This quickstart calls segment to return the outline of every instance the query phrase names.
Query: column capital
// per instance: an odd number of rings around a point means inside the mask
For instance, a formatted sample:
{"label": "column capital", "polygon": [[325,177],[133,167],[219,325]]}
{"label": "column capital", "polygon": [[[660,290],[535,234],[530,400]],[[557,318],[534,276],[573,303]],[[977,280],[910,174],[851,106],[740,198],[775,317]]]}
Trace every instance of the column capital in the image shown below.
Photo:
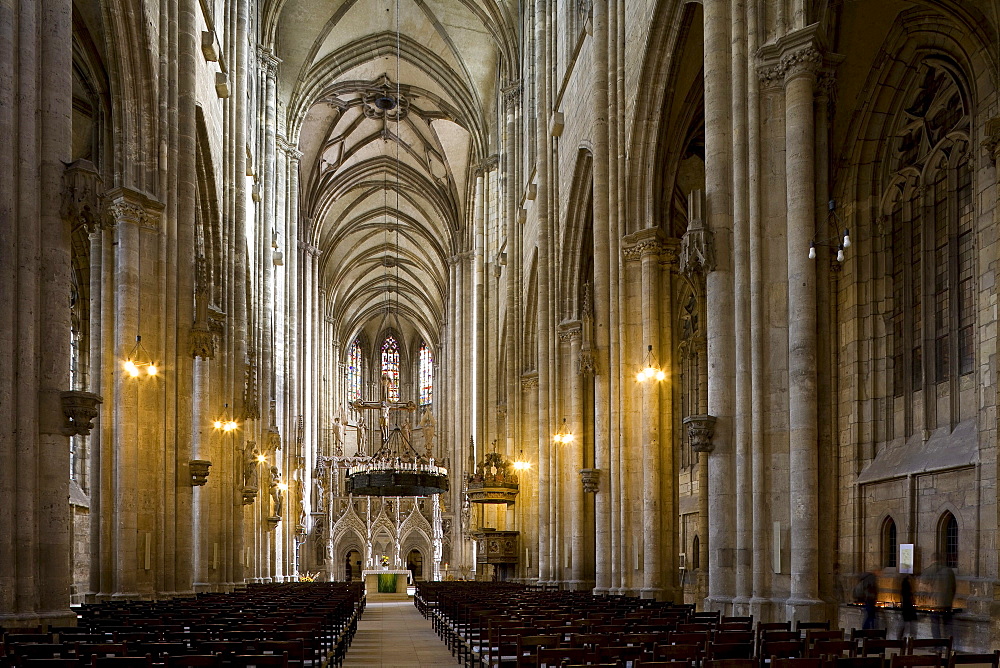
{"label": "column capital", "polygon": [[508,80],[501,89],[501,93],[506,104],[511,105],[517,104],[520,100],[522,89],[522,79],[516,79],[514,80]]}
{"label": "column capital", "polygon": [[560,323],[557,328],[560,341],[569,341],[578,340],[581,338],[582,330],[582,324],[580,320],[572,320]]}
{"label": "column capital", "polygon": [[105,224],[112,227],[120,223],[126,224],[133,224],[145,229],[158,230],[160,226],[160,220],[164,205],[141,192],[128,188],[119,187],[106,192],[104,196],[105,208]]}
{"label": "column capital", "polygon": [[638,260],[644,257],[658,256],[665,250],[667,237],[660,227],[653,227],[643,229],[622,238],[622,257],[627,261]]}
{"label": "column capital", "polygon": [[260,46],[257,53],[259,66],[262,73],[269,77],[275,78],[277,67],[283,61],[277,57],[271,49]]}
{"label": "column capital", "polygon": [[534,388],[538,386],[538,376],[537,372],[529,372],[531,373],[522,374],[521,379],[521,384],[523,389],[529,389]]}
{"label": "column capital", "polygon": [[277,148],[284,153],[289,160],[300,160],[304,154],[288,141],[287,138],[282,135],[276,135],[275,140]]}
{"label": "column capital", "polygon": [[499,163],[499,158],[498,154],[493,154],[483,159],[476,167],[475,172],[475,176],[478,177],[484,176],[486,172],[496,169]]}
{"label": "column capital", "polygon": [[774,42],[763,46],[756,52],[757,72],[763,88],[782,86],[800,76],[808,76],[817,77],[821,71],[831,69],[843,59],[840,55],[829,53],[818,23],[786,34]]}

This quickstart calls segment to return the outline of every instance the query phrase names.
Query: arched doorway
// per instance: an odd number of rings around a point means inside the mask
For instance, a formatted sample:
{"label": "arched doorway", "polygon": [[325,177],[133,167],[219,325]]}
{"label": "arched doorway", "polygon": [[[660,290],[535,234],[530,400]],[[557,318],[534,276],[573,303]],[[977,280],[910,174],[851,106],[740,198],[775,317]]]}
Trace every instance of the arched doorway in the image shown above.
{"label": "arched doorway", "polygon": [[406,568],[412,572],[414,582],[423,579],[423,555],[418,549],[411,549],[407,555],[406,560]]}
{"label": "arched doorway", "polygon": [[362,556],[360,552],[352,549],[348,551],[344,559],[345,577],[345,581],[361,580],[362,566]]}

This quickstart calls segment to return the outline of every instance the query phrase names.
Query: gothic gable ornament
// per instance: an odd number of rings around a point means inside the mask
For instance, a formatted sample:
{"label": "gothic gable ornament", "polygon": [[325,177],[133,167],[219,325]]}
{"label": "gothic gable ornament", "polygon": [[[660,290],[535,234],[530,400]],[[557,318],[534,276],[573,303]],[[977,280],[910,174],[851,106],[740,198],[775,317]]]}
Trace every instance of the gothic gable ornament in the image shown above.
{"label": "gothic gable ornament", "polygon": [[688,276],[699,274],[707,274],[714,270],[716,265],[713,236],[712,232],[704,224],[702,215],[704,198],[702,190],[693,190],[688,195],[688,228],[681,240],[680,250],[678,262],[678,270]]}
{"label": "gothic gable ornament", "polygon": [[102,184],[102,179],[94,164],[87,159],[80,159],[66,166],[63,176],[62,216],[75,227],[82,226],[90,233],[100,227],[101,219],[100,203]]}

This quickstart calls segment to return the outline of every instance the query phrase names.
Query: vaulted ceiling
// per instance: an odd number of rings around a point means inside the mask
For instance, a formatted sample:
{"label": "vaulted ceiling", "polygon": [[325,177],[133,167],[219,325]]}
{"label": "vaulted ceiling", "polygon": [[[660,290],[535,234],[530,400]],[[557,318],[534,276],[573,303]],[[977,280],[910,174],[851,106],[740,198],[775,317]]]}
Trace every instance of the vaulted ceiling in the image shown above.
{"label": "vaulted ceiling", "polygon": [[436,343],[448,296],[448,258],[466,249],[476,166],[496,150],[496,87],[510,75],[504,70],[516,64],[517,0],[274,0],[264,7],[264,37],[280,61],[277,90],[285,111],[285,134],[301,152],[299,183],[300,219],[313,221],[308,240],[321,249],[321,279],[341,341],[386,322],[404,330],[403,335]]}

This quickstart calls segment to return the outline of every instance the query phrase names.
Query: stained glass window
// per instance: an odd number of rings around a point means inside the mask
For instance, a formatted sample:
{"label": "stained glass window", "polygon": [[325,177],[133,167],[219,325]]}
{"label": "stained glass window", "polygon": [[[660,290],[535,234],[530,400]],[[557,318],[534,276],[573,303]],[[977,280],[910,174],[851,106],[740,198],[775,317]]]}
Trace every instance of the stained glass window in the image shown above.
{"label": "stained glass window", "polygon": [[362,357],[360,341],[356,340],[351,344],[348,353],[346,376],[347,402],[354,401],[362,399],[361,392],[361,377]]}
{"label": "stained glass window", "polygon": [[419,354],[419,368],[420,406],[431,405],[433,396],[433,355],[426,343],[422,343]]}
{"label": "stained glass window", "polygon": [[388,400],[395,402],[399,401],[399,390],[400,386],[399,367],[400,356],[398,343],[393,336],[388,336],[384,341],[381,350],[381,370],[383,378],[388,376]]}

